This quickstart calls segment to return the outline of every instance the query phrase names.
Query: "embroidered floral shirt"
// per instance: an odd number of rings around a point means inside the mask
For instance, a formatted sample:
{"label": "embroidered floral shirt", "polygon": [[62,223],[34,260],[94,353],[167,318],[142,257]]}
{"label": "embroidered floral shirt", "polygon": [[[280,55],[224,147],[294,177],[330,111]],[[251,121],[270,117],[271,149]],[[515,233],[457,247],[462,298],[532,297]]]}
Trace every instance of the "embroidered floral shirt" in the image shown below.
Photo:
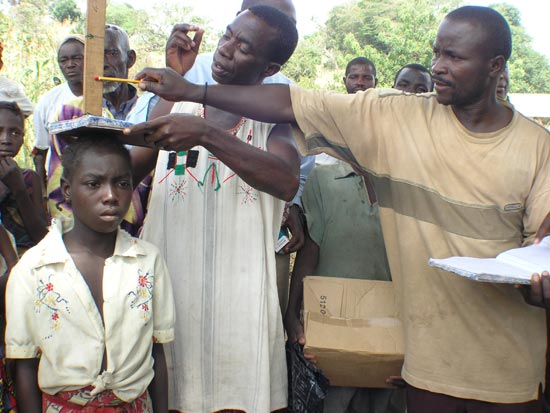
{"label": "embroidered floral shirt", "polygon": [[[131,236],[119,229],[113,256],[105,260],[103,280],[103,321],[87,284],[63,244],[62,234],[70,229],[71,222],[57,220],[53,224],[45,238],[36,246],[28,251],[12,271],[7,288],[6,358],[18,359],[35,358],[41,353],[38,376],[41,390],[48,394],[77,389],[91,385],[95,387],[93,395],[109,388],[123,401],[132,401],[145,391],[154,376],[152,350],[153,342],[164,343],[173,341],[175,315],[171,284],[165,263],[155,246]],[[107,368],[102,373],[101,368],[104,350],[107,358]]]}

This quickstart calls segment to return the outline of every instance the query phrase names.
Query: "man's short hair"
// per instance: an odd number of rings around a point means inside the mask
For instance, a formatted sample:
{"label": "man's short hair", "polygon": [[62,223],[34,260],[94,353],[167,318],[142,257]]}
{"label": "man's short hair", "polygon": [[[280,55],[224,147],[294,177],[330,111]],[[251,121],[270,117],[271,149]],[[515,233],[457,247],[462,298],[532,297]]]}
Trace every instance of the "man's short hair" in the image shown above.
{"label": "man's short hair", "polygon": [[403,70],[408,69],[416,70],[420,72],[427,73],[431,78],[431,74],[429,70],[424,66],[420,64],[415,63],[411,63],[404,66],[400,69],[398,71],[395,76],[393,84],[395,88],[395,85],[399,76]]}
{"label": "man's short hair", "polygon": [[510,58],[512,50],[512,40],[511,31],[507,21],[499,12],[489,7],[477,6],[464,6],[450,12],[445,18],[454,21],[460,21],[474,23],[485,32],[486,39],[486,43],[488,50],[492,50],[492,57],[502,55],[506,61]]}
{"label": "man's short hair", "polygon": [[105,27],[105,31],[110,30],[116,34],[120,42],[120,45],[122,49],[126,52],[130,51],[129,38],[129,37],[126,31],[120,27],[116,25],[112,24],[106,24]]}
{"label": "man's short hair", "polygon": [[277,39],[270,45],[268,53],[269,60],[282,65],[287,62],[292,55],[296,47],[298,40],[298,34],[295,23],[291,19],[291,18],[282,12],[272,7],[260,5],[249,8],[248,11],[265,22],[269,26],[278,32]]}
{"label": "man's short hair", "polygon": [[352,66],[358,65],[362,65],[369,66],[372,68],[373,74],[376,78],[376,68],[374,64],[370,59],[363,57],[357,57],[353,59],[347,64],[345,71],[345,76],[347,76],[348,75],[350,71]]}
{"label": "man's short hair", "polygon": [[83,45],[84,46],[85,45],[85,41],[84,36],[83,36],[79,34],[71,34],[62,40],[59,44],[57,49],[57,53],[59,53],[59,52],[63,45],[64,45],[69,42],[73,42],[71,41],[77,42]]}
{"label": "man's short hair", "polygon": [[288,15],[293,21],[296,25],[296,11],[292,0],[243,0],[241,7],[241,12],[242,12],[252,7],[258,6],[260,5],[271,6]]}

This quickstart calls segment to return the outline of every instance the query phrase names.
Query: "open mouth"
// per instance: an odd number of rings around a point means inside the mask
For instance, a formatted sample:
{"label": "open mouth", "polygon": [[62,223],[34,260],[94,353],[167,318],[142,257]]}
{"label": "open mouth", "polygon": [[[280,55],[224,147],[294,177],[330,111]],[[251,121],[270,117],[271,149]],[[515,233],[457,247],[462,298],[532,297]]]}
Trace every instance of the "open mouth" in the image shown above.
{"label": "open mouth", "polygon": [[212,73],[218,77],[223,77],[227,75],[229,71],[214,58],[212,66]]}

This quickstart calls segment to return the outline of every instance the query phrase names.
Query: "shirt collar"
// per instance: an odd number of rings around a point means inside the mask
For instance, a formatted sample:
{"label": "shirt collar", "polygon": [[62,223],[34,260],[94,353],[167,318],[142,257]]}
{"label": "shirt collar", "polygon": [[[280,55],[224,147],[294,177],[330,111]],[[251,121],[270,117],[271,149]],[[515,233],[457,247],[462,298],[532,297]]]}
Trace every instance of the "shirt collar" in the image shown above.
{"label": "shirt collar", "polygon": [[[53,219],[48,233],[44,239],[37,247],[41,245],[40,257],[36,263],[35,267],[59,263],[63,263],[70,260],[70,256],[66,248],[62,238],[63,234],[69,231],[73,226],[73,219]],[[118,228],[116,242],[113,257],[136,257],[142,255],[147,255],[147,251],[143,243],[139,240],[131,236],[125,231],[120,228]]]}
{"label": "shirt collar", "polygon": [[353,169],[348,163],[339,160],[336,164],[337,166],[337,171],[335,174],[335,179],[341,179],[350,177],[357,176],[356,172]]}
{"label": "shirt collar", "polygon": [[103,106],[107,108],[111,113],[115,119],[121,120],[125,120],[127,116],[130,112],[134,106],[138,99],[137,90],[134,86],[128,85],[131,98],[125,102],[122,103],[118,111],[116,109],[111,102],[104,98],[103,99]]}

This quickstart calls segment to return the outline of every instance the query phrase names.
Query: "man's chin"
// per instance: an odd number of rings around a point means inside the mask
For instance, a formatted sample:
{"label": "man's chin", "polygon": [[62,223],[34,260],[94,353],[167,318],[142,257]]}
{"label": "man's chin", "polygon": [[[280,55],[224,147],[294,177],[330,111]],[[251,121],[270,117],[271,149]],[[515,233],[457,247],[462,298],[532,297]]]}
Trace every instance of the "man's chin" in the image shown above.
{"label": "man's chin", "polygon": [[212,72],[212,77],[215,82],[219,84],[230,84],[231,80],[225,77],[222,77],[218,76]]}
{"label": "man's chin", "polygon": [[448,97],[438,94],[436,93],[435,92],[438,103],[439,103],[443,105],[450,105],[454,102],[451,101],[453,100]]}
{"label": "man's chin", "polygon": [[115,92],[121,85],[121,83],[115,82],[105,82],[103,86],[103,94],[109,94]]}

